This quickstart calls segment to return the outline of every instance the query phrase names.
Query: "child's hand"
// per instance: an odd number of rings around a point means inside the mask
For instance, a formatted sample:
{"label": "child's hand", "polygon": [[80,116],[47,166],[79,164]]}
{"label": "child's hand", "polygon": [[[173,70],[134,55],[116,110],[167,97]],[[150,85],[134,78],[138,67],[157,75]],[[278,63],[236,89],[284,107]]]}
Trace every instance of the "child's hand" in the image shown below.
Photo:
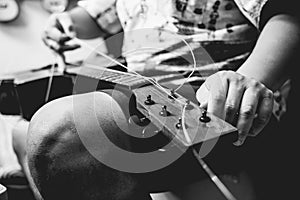
{"label": "child's hand", "polygon": [[76,34],[74,28],[73,23],[68,13],[59,13],[59,14],[55,14],[51,15],[48,21],[42,37],[43,42],[50,48],[56,52],[61,53],[79,48],[81,46],[77,44],[67,44],[68,40],[69,41],[76,36]]}
{"label": "child's hand", "polygon": [[242,145],[247,136],[256,136],[264,127],[268,122],[272,114],[273,102],[273,92],[267,88],[261,83],[251,78],[246,77],[236,72],[230,71],[221,71],[209,77],[205,82],[198,90],[196,96],[202,107],[207,108],[207,111],[221,118],[234,125],[238,128],[239,138],[235,143],[235,145]]}

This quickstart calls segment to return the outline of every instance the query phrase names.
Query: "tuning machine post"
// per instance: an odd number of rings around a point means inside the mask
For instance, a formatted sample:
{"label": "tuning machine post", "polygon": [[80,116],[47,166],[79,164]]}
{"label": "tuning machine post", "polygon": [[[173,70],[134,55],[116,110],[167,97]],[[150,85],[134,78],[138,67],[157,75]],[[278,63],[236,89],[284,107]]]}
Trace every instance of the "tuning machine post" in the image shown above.
{"label": "tuning machine post", "polygon": [[206,110],[202,110],[202,115],[199,119],[201,122],[206,123],[210,122],[211,120],[212,119],[208,116],[207,115],[207,111]]}
{"label": "tuning machine post", "polygon": [[177,124],[176,122],[175,126],[177,129],[182,129],[182,118],[179,118]]}
{"label": "tuning machine post", "polygon": [[166,117],[170,115],[170,113],[167,109],[167,106],[165,105],[163,105],[161,111],[159,113],[160,116]]}
{"label": "tuning machine post", "polygon": [[154,105],[155,104],[155,100],[154,102],[151,95],[148,95],[146,100],[144,102],[145,105]]}

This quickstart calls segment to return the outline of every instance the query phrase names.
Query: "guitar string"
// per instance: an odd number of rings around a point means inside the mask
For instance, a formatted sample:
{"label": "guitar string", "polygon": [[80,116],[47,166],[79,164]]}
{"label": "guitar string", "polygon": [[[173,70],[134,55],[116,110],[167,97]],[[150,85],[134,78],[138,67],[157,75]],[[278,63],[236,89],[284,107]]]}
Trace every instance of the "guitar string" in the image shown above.
{"label": "guitar string", "polygon": [[[124,65],[115,59],[97,50],[97,46],[96,48],[92,47],[85,42],[77,38],[74,38],[77,42],[84,45],[94,52],[94,51],[108,59],[118,65],[128,70],[128,67]],[[190,144],[193,142],[192,141],[187,131],[185,124],[185,114],[187,103],[185,102],[180,101],[172,96],[169,97],[171,97],[175,100],[176,100],[181,104],[183,105],[182,116],[182,126],[184,135],[188,143]],[[193,60],[194,64],[193,66],[193,70],[185,80],[185,81],[178,86],[174,91],[176,91],[182,87],[190,78],[194,72],[196,68],[196,60],[193,51],[191,47],[186,41],[185,39],[181,38],[180,38],[188,47],[191,53]],[[134,74],[148,81],[152,84],[159,89],[161,89],[168,95],[170,94],[156,81],[150,78],[144,76],[138,73],[133,71]]]}
{"label": "guitar string", "polygon": [[[128,70],[128,67],[124,65],[115,59],[97,50],[97,47],[93,47],[88,44],[80,39],[75,37],[72,39],[78,42],[77,43],[83,44],[85,46],[93,52],[95,52],[94,51],[113,62],[118,65]],[[51,86],[52,86],[53,78],[55,71],[55,63],[58,65],[61,63],[60,56],[61,55],[55,54],[55,60],[57,61],[52,64],[50,71],[51,70],[46,92],[45,98],[45,102],[48,102],[50,94]],[[174,92],[178,91],[185,83],[187,83],[195,71],[196,67],[196,61],[193,50],[186,40],[180,37],[180,38],[188,47],[191,53],[193,61],[193,68],[191,72],[187,78],[175,89],[174,88]],[[144,76],[134,71],[132,71],[132,73],[149,82],[156,87],[168,95],[169,95],[169,92],[154,79],[147,77]],[[185,102],[182,102],[170,95],[171,99],[172,98],[178,102],[183,105],[185,105]],[[61,68],[61,66],[58,66],[58,68]]]}
{"label": "guitar string", "polygon": [[53,51],[55,61],[52,65],[51,63],[50,72],[50,74],[47,86],[46,94],[44,99],[45,103],[47,103],[49,99],[52,85],[53,81],[54,74],[56,70],[55,67],[57,64],[57,71],[61,73],[63,73],[65,69],[65,60],[63,56],[64,55],[60,55]]}
{"label": "guitar string", "polygon": [[192,71],[189,75],[185,80],[184,82],[183,82],[174,90],[175,92],[181,88],[184,84],[188,82],[188,81],[194,73],[197,66],[197,65],[195,57],[193,50],[189,44],[188,44],[186,40],[181,37],[180,38],[188,47],[191,53],[193,61],[193,67]]}
{"label": "guitar string", "polygon": [[194,148],[193,149],[193,153],[196,158],[201,166],[208,175],[212,181],[217,187],[221,192],[227,200],[237,200],[237,199],[226,186],[221,180],[211,169],[204,161],[201,157],[200,153]]}
{"label": "guitar string", "polygon": [[[81,44],[87,47],[91,52],[95,52],[104,57],[108,59],[119,66],[128,70],[128,67],[124,65],[115,59],[109,56],[102,52],[97,50],[97,47],[93,47],[88,44],[80,39],[76,38],[73,38],[73,40],[77,41],[77,43]],[[132,73],[149,82],[163,91],[167,94],[169,93],[160,85],[154,80],[150,78],[143,76],[140,74],[134,71],[132,71]]]}
{"label": "guitar string", "polygon": [[[97,51],[97,47],[93,47],[88,44],[82,40],[76,37],[72,39],[76,42],[85,46],[93,52],[95,52],[104,57],[108,59],[114,63],[128,70],[128,67],[124,65],[115,59],[98,50]],[[184,84],[188,82],[188,81],[191,77],[195,71],[197,65],[194,53],[193,54],[193,50],[191,47],[186,41],[185,39],[181,38],[180,38],[188,47],[191,53],[193,61],[193,69],[189,75],[174,91],[175,92],[179,90]],[[154,79],[147,77],[144,76],[134,71],[132,71],[132,73],[149,82],[161,90],[168,95],[169,95],[169,92]],[[169,96],[183,105],[185,105],[185,102],[182,102],[175,98],[171,96]]]}
{"label": "guitar string", "polygon": [[[228,200],[236,200],[236,199],[228,189],[218,177],[208,166],[195,150],[194,148],[193,150],[194,154],[201,166],[206,172],[214,183]],[[172,98],[182,104],[183,104],[182,117],[182,126],[183,132],[187,142],[192,145],[192,142],[185,125],[185,115],[187,103],[186,102],[182,102],[171,96]],[[116,60],[92,47],[83,41],[77,38],[74,38],[76,41],[86,46],[90,49],[97,52],[98,53],[116,64],[128,70],[128,67],[124,65]],[[196,68],[196,62],[194,54],[192,49],[188,43],[182,38],[180,38],[188,47],[190,49],[194,63],[193,71],[191,73],[185,80],[182,84],[177,87],[174,91],[176,91],[182,87],[190,78],[194,72]],[[132,72],[136,75],[148,81],[152,84],[159,89],[160,89],[167,94],[169,94],[158,82],[154,80],[144,76],[136,72]],[[51,69],[52,73],[52,79],[50,76],[49,84],[48,82],[48,87],[52,87],[51,86],[52,80],[54,74],[54,70],[55,64],[53,64]],[[57,60],[58,62],[58,57]],[[50,90],[49,88],[47,89]]]}
{"label": "guitar string", "polygon": [[[96,49],[97,47],[96,48],[89,45],[85,42],[77,38],[74,38],[77,42],[82,44],[88,48],[93,52],[95,51],[97,53],[108,59],[118,65],[127,70],[128,70],[128,67],[124,65],[115,59],[101,52]],[[169,94],[166,90],[153,79],[148,77],[143,76],[140,74],[134,71],[132,71],[130,72],[149,82],[160,89],[161,90],[167,94]]]}
{"label": "guitar string", "polygon": [[[77,38],[73,38],[74,40],[90,49],[92,52],[96,52],[106,58],[118,65],[128,70],[128,67],[124,65],[115,59],[97,50],[97,47],[95,48],[91,46],[85,42]],[[172,98],[177,101],[181,104],[183,105],[182,116],[183,133],[188,143],[191,144],[192,142],[185,125],[185,114],[187,103],[181,101],[177,99],[172,96],[169,96]],[[193,65],[193,69],[192,71],[186,79],[174,90],[175,92],[181,88],[190,78],[193,74],[196,68],[196,60],[193,51],[191,47],[186,41],[185,39],[181,38],[180,38],[188,47],[191,53],[194,64]],[[169,95],[168,91],[167,91],[156,81],[150,78],[144,76],[138,73],[133,71],[134,74],[140,77],[149,82],[159,89],[161,90],[168,95]],[[54,74],[55,70],[55,65],[54,63],[51,67],[51,75],[49,79],[45,102],[47,102],[49,98],[50,88],[52,84]],[[56,60],[58,65],[60,62],[59,57],[60,56],[56,55]]]}
{"label": "guitar string", "polygon": [[185,124],[185,115],[187,104],[187,103],[183,106],[182,113],[182,119],[181,117],[182,121],[182,128],[184,136],[187,141],[191,146],[192,142],[192,141],[187,131]]}
{"label": "guitar string", "polygon": [[49,99],[51,88],[53,80],[53,78],[55,70],[55,61],[51,66],[50,71],[51,69],[50,74],[50,76],[48,81],[46,93],[44,101],[46,102],[44,103],[47,103]]}

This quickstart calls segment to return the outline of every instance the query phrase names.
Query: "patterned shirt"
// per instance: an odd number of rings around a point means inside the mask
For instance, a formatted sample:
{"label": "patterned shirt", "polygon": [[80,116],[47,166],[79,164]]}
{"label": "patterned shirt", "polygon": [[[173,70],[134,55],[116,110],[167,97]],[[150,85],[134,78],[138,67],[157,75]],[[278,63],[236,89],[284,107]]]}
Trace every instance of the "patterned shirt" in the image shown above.
{"label": "patterned shirt", "polygon": [[[236,70],[246,59],[254,46],[259,34],[260,19],[262,15],[262,9],[268,0],[129,0],[87,0],[87,3],[83,6],[96,22],[102,30],[106,32],[107,37],[111,36],[123,30],[124,34],[124,39],[122,52],[126,59],[129,71],[135,71],[142,74],[154,76],[158,79],[167,75],[174,74],[178,74],[178,71],[183,72],[190,72],[194,65],[193,52],[196,62],[196,75],[190,79],[190,82],[195,82],[204,81],[206,77],[220,70]],[[274,106],[274,110],[275,116],[280,117],[285,108],[284,98],[279,98],[283,100]]]}
{"label": "patterned shirt", "polygon": [[[255,1],[229,0],[132,0],[128,1],[124,0],[88,0],[84,7],[102,29],[106,32],[108,36],[116,33],[123,29],[124,33],[123,54],[127,59],[129,70],[136,71],[143,73],[149,69],[153,69],[153,63],[157,65],[163,62],[163,58],[171,59],[171,55],[160,56],[153,59],[153,55],[160,50],[170,48],[175,57],[175,51],[177,57],[186,54],[191,54],[187,45],[183,43],[182,39],[187,40],[193,50],[199,48],[213,45],[208,52],[214,62],[227,59],[231,56],[237,56],[236,48],[241,50],[240,54],[245,54],[245,49],[249,50],[258,37],[258,27],[260,12],[266,0]],[[220,58],[221,51],[213,52],[213,48],[217,50],[221,48],[226,53]],[[232,54],[229,53],[230,49],[234,49]],[[209,45],[207,41],[213,41]],[[198,61],[197,66],[202,65]]]}

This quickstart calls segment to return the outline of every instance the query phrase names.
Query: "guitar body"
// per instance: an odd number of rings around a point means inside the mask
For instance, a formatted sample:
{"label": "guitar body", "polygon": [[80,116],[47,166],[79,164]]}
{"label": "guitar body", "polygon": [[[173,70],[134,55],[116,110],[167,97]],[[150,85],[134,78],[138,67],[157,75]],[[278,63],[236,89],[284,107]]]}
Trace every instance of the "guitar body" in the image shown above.
{"label": "guitar body", "polygon": [[[46,103],[45,101],[49,79],[52,74],[51,71],[50,66],[46,66],[48,67],[40,69],[22,72],[13,74],[8,77],[2,77],[0,81],[0,111],[2,114],[13,115],[21,115],[24,119],[30,120],[33,114],[42,106]],[[49,95],[49,101],[65,96],[72,94],[72,90],[73,86],[72,77],[66,76],[63,74],[56,73],[53,78]]]}
{"label": "guitar body", "polygon": [[10,22],[14,20],[19,16],[20,12],[20,8],[19,3],[15,0],[0,0],[0,22]]}

